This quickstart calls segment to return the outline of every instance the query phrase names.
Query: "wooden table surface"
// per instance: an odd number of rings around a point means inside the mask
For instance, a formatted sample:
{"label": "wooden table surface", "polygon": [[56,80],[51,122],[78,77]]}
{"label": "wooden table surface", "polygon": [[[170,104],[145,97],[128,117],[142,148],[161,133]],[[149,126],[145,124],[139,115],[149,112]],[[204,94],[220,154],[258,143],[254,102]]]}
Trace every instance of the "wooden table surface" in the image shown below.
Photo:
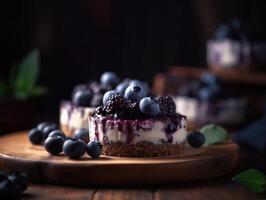
{"label": "wooden table surface", "polygon": [[188,200],[197,199],[221,199],[225,200],[232,199],[266,199],[266,194],[257,194],[247,190],[238,184],[231,181],[232,176],[239,172],[249,168],[256,168],[266,173],[266,163],[263,156],[245,149],[240,149],[240,161],[238,169],[228,176],[206,181],[169,185],[165,185],[153,187],[125,188],[118,187],[106,188],[99,188],[95,187],[85,188],[65,187],[61,186],[38,184],[31,184],[28,189],[23,195],[22,199],[77,199],[106,200],[116,199],[131,200],[147,200],[157,200],[164,199],[168,200],[175,199],[190,199]]}

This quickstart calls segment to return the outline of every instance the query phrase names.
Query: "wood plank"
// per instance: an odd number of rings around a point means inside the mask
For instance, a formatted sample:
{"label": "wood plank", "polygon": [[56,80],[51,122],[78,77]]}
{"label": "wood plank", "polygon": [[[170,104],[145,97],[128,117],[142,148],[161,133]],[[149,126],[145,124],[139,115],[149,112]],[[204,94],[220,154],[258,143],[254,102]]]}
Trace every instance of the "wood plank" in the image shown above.
{"label": "wood plank", "polygon": [[198,199],[207,200],[211,199],[213,200],[218,199],[231,200],[229,199],[237,200],[248,199],[259,198],[263,199],[265,198],[265,194],[256,194],[248,191],[242,187],[234,183],[229,181],[227,182],[220,182],[222,181],[216,182],[211,181],[209,182],[201,183],[197,183],[185,185],[175,186],[170,186],[166,188],[159,189],[155,194],[155,200],[165,200],[163,199],[172,200],[180,199],[185,200],[191,200]]}
{"label": "wood plank", "polygon": [[82,200],[83,199],[89,200],[93,198],[95,192],[95,189],[80,188],[66,187],[51,185],[33,184],[29,186],[29,187],[24,194],[23,193],[22,199],[28,199],[45,200],[49,199],[50,200],[64,200],[69,199],[67,200],[76,199]]}
{"label": "wood plank", "polygon": [[100,189],[98,190],[97,190],[94,196],[93,200],[153,200],[153,192],[149,189]]}

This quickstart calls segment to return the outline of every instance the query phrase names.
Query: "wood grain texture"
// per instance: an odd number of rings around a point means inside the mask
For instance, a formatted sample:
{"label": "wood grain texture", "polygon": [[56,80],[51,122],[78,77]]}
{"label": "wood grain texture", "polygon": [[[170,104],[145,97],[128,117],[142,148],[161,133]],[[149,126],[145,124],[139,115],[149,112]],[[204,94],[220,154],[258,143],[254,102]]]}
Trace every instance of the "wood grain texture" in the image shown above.
{"label": "wood grain texture", "polygon": [[[127,158],[109,157],[101,156],[100,159],[94,160],[86,156],[79,160],[71,160],[62,155],[56,156],[51,156],[40,146],[34,146],[29,143],[26,132],[21,132],[4,136],[0,138],[0,168],[6,171],[19,169],[28,173],[33,181],[75,186],[100,185],[150,185],[174,183],[199,180],[222,176],[230,172],[236,164],[237,160],[237,145],[232,143],[220,145],[205,149],[187,149],[185,153],[179,156],[163,158]],[[199,168],[202,173],[197,173]]]}

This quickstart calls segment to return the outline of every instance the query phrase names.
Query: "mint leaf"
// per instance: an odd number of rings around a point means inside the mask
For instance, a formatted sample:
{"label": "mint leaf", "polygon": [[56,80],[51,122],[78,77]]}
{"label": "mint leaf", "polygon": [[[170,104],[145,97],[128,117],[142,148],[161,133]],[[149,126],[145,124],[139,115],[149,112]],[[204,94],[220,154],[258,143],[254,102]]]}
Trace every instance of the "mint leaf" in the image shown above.
{"label": "mint leaf", "polygon": [[210,125],[206,125],[201,128],[200,132],[204,134],[205,138],[205,141],[204,146],[225,142],[228,138],[229,136],[228,132],[222,127],[218,125],[214,124],[208,124]]}
{"label": "mint leaf", "polygon": [[39,72],[39,50],[35,49],[29,53],[21,62],[17,67],[16,70],[12,70],[11,76],[14,82],[14,88],[19,95],[15,94],[15,96],[19,96],[23,93],[22,97],[28,96],[30,92],[33,88],[37,80]]}
{"label": "mint leaf", "polygon": [[253,169],[249,169],[235,176],[232,180],[237,182],[242,185],[248,189],[252,190],[252,191],[260,193],[266,191],[266,176],[261,172],[257,170]]}

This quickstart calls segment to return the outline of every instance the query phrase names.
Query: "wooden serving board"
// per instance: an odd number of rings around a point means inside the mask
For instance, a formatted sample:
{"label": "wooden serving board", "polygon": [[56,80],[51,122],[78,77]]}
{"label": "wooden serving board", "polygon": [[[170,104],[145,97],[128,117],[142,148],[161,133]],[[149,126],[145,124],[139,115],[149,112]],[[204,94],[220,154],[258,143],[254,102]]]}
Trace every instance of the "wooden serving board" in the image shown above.
{"label": "wooden serving board", "polygon": [[237,160],[237,145],[233,143],[218,145],[212,147],[195,149],[188,147],[181,155],[163,158],[126,158],[102,156],[98,159],[94,160],[86,155],[79,160],[71,160],[63,155],[55,156],[49,155],[42,146],[34,146],[28,141],[27,132],[19,132],[0,137],[0,169],[5,171],[18,170],[26,172],[30,175],[32,181],[75,186],[98,185],[105,185],[114,186],[121,185],[125,186],[132,185],[149,185],[182,182],[192,181],[217,177],[222,176],[230,172],[236,166]]}

